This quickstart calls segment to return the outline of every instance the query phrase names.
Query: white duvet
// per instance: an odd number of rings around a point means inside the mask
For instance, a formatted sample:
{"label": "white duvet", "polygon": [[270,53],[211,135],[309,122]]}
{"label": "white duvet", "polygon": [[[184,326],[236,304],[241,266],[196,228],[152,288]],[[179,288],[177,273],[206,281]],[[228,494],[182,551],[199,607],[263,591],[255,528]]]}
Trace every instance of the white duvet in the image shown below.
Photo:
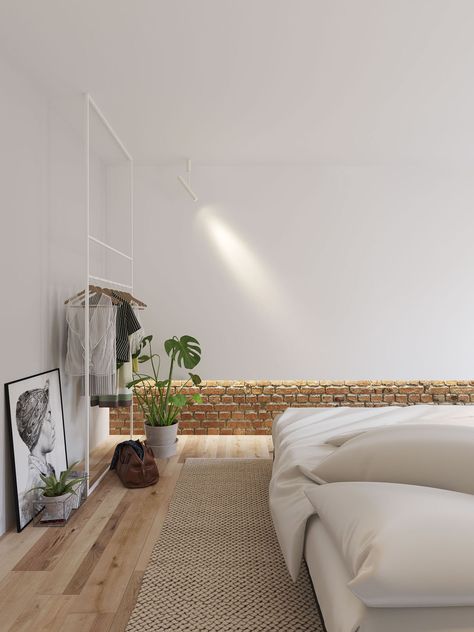
{"label": "white duvet", "polygon": [[452,423],[474,426],[474,407],[466,406],[446,406],[419,405],[408,407],[358,408],[341,407],[337,408],[290,408],[274,423],[273,434],[275,457],[272,478],[270,484],[270,506],[274,525],[284,558],[291,576],[296,580],[302,560],[306,523],[309,517],[314,513],[314,508],[302,490],[309,484],[308,479],[300,472],[300,466],[312,469],[337,448],[324,442],[333,436],[344,433],[402,423]]}

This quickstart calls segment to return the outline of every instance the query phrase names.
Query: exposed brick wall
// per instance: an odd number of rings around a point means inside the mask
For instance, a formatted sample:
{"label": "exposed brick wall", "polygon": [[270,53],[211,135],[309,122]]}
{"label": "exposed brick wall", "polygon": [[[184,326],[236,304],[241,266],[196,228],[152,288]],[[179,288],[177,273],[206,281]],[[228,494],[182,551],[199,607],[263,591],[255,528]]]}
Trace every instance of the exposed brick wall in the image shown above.
{"label": "exposed brick wall", "polygon": [[[189,394],[200,392],[204,403],[184,408],[180,416],[180,434],[270,434],[273,419],[288,407],[335,407],[340,406],[363,407],[375,407],[395,405],[414,405],[423,403],[438,404],[474,404],[474,381],[381,381],[205,381],[198,387],[187,387],[182,391]],[[128,434],[130,413],[125,409],[110,409],[110,434]],[[134,428],[136,433],[143,433],[143,416],[134,401]],[[173,382],[172,393],[181,386],[182,382]]]}

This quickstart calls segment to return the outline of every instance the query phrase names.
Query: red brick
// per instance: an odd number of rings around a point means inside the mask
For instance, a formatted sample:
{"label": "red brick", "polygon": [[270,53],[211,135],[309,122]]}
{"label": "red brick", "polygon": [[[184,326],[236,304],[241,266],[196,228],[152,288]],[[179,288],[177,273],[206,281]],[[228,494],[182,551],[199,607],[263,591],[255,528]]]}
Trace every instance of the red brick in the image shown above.
{"label": "red brick", "polygon": [[326,394],[339,395],[347,394],[349,392],[349,388],[340,386],[334,387],[328,386],[330,387],[326,387]]}
{"label": "red brick", "polygon": [[243,386],[239,387],[233,386],[232,387],[228,387],[225,392],[229,395],[234,395],[232,396],[238,395],[242,395],[244,392],[244,388]]}
{"label": "red brick", "polygon": [[299,403],[307,403],[308,401],[308,396],[303,394],[298,394],[296,397],[296,402]]}
{"label": "red brick", "polygon": [[211,395],[222,395],[226,393],[226,388],[221,386],[208,387],[206,386],[201,389],[202,394]]}
{"label": "red brick", "polygon": [[219,428],[222,424],[218,421],[206,420],[201,423],[201,427],[206,428]]}

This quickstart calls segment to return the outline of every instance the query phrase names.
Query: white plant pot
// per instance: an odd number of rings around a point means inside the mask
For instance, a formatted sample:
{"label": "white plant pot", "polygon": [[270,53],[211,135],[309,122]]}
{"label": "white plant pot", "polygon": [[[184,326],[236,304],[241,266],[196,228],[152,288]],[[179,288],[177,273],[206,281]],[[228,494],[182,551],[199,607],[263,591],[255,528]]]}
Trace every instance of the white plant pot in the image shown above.
{"label": "white plant pot", "polygon": [[147,440],[147,444],[152,448],[155,458],[168,458],[175,455],[177,450],[177,440],[178,422],[169,426],[151,426],[145,423],[145,432]]}
{"label": "white plant pot", "polygon": [[52,521],[67,521],[74,505],[73,493],[68,493],[55,497],[49,497],[42,495],[39,501],[44,508],[41,518],[41,522]]}

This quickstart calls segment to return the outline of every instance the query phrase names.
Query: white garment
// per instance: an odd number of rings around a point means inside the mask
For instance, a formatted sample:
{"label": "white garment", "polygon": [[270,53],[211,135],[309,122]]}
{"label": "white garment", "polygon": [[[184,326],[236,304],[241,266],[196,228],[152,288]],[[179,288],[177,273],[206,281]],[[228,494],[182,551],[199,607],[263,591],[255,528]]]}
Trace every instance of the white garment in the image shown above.
{"label": "white garment", "polygon": [[[100,294],[91,298],[89,322],[89,351],[90,395],[105,395],[115,392],[116,388],[116,310],[110,297]],[[68,328],[67,352],[65,369],[68,374],[74,376],[85,376],[85,323],[84,310],[73,304],[66,307],[66,317]]]}

